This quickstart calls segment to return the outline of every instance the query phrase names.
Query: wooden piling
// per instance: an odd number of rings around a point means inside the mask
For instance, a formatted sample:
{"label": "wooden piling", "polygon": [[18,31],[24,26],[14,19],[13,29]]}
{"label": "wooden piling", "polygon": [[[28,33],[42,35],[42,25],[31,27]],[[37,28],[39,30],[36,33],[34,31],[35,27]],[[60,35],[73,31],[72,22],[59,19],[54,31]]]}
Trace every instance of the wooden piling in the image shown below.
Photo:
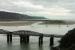
{"label": "wooden piling", "polygon": [[24,36],[20,35],[20,43],[24,42],[23,41],[23,37]]}
{"label": "wooden piling", "polygon": [[23,37],[23,42],[26,43],[27,43],[27,36],[25,34]]}
{"label": "wooden piling", "polygon": [[12,34],[8,35],[10,36],[10,42],[12,42]]}
{"label": "wooden piling", "polygon": [[39,38],[39,45],[42,45],[43,43],[43,35],[40,35]]}
{"label": "wooden piling", "polygon": [[54,44],[54,38],[53,34],[50,38],[50,46],[53,46]]}
{"label": "wooden piling", "polygon": [[9,43],[9,34],[7,34],[7,43]]}
{"label": "wooden piling", "polygon": [[12,34],[7,34],[7,43],[11,43],[12,41]]}
{"label": "wooden piling", "polygon": [[25,43],[29,43],[29,35],[25,35],[24,37],[24,41]]}
{"label": "wooden piling", "polygon": [[29,43],[29,36],[27,34],[27,43]]}
{"label": "wooden piling", "polygon": [[23,43],[29,43],[29,35],[20,35],[20,42]]}

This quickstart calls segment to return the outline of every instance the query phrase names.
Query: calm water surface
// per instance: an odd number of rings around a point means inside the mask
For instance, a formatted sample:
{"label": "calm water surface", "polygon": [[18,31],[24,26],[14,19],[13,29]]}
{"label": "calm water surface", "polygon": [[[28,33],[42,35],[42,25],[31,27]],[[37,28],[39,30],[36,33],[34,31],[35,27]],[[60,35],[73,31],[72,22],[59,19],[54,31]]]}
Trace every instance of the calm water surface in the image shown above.
{"label": "calm water surface", "polygon": [[[20,43],[19,39],[20,40],[19,36],[13,36],[13,40],[11,44],[7,44],[7,40],[6,35],[0,35],[0,50],[51,50],[49,44],[50,43],[49,40],[51,38],[47,37],[44,37],[44,42],[42,46],[39,46],[38,43],[38,37],[32,36],[30,38],[30,43],[28,44],[20,44]],[[9,26],[11,27],[7,26],[0,26],[1,29],[10,30],[8,31],[22,30],[30,30],[43,33],[46,34],[62,34],[63,35],[64,34],[69,30],[73,29],[75,25],[68,25],[70,26],[64,25],[59,25],[61,26],[57,25],[39,25],[35,24],[31,26]],[[58,41],[61,39],[55,38],[54,42],[54,46],[55,46],[59,45]]]}

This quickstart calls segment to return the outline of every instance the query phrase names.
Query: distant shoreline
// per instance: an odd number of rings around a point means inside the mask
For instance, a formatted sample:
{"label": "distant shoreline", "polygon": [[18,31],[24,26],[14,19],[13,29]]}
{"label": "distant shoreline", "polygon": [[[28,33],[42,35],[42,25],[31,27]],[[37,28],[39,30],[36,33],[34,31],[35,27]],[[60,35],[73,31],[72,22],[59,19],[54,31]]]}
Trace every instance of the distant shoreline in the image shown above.
{"label": "distant shoreline", "polygon": [[0,21],[0,26],[21,26],[34,24],[36,21]]}

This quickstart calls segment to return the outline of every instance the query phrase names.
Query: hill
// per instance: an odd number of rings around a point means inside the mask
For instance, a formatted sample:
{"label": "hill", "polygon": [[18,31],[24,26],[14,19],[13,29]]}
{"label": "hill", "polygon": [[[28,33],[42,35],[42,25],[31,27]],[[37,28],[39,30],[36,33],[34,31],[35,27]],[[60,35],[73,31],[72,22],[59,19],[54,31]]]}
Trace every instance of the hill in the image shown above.
{"label": "hill", "polygon": [[47,19],[43,17],[38,17],[34,16],[36,17],[27,15],[22,14],[9,12],[1,11],[0,12],[0,21],[21,21],[29,19]]}

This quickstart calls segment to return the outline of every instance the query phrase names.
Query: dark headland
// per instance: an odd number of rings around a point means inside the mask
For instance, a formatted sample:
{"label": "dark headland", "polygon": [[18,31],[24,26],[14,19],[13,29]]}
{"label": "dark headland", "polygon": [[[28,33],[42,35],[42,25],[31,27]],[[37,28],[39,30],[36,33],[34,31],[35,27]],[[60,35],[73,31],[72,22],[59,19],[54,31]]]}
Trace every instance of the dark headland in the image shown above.
{"label": "dark headland", "polygon": [[47,19],[44,17],[39,17],[31,16],[23,14],[10,12],[2,11],[0,11],[0,21],[22,21],[28,19]]}

